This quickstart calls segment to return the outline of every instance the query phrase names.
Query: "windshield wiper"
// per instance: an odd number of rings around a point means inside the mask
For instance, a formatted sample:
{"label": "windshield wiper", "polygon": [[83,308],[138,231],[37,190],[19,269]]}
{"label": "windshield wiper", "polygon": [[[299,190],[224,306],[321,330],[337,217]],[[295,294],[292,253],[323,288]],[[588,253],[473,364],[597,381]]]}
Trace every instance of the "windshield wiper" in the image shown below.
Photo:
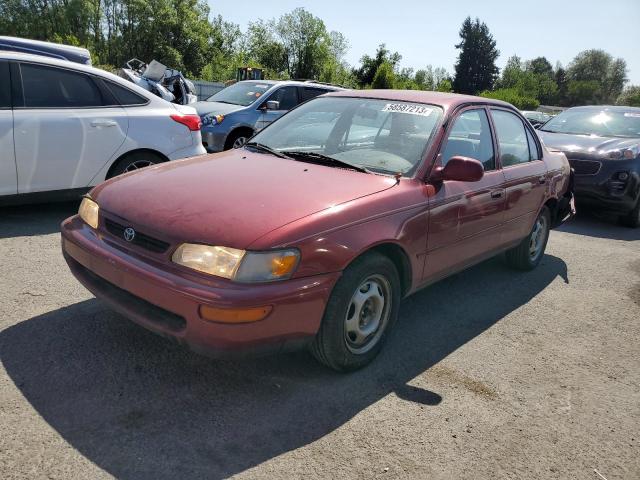
{"label": "windshield wiper", "polygon": [[245,147],[250,147],[260,151],[274,155],[280,158],[285,158],[289,159],[292,158],[283,153],[264,144],[256,142],[249,142],[245,144]]}
{"label": "windshield wiper", "polygon": [[348,168],[364,173],[374,173],[365,167],[347,162],[336,158],[315,152],[303,151],[295,151],[287,150],[286,153],[291,156],[298,157],[303,161],[307,161],[322,164]]}

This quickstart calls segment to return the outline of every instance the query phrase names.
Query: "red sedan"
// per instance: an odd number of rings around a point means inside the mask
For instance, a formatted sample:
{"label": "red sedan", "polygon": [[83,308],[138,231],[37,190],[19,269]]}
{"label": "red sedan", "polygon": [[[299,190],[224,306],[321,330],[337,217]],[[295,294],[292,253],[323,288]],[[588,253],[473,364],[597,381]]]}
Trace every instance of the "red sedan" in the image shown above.
{"label": "red sedan", "polygon": [[159,165],[112,179],[94,188],[81,204],[80,212],[62,223],[62,250],[72,272],[89,290],[119,312],[143,326],[201,352],[217,355],[261,351],[282,351],[307,345],[320,361],[337,370],[353,370],[370,362],[380,350],[398,315],[401,299],[432,283],[504,251],[510,265],[527,270],[535,268],[543,256],[550,230],[572,213],[569,163],[563,154],[548,151],[518,111],[509,104],[484,98],[430,92],[370,90],[330,93],[307,102],[257,134],[241,149]]}

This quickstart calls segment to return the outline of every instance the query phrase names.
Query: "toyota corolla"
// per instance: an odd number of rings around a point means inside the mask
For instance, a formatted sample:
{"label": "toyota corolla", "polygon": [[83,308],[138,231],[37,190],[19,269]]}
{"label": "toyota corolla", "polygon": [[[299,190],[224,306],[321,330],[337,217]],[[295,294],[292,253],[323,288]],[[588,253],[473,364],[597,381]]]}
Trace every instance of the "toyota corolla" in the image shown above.
{"label": "toyota corolla", "polygon": [[338,371],[353,370],[370,362],[380,350],[398,315],[401,299],[438,280],[504,251],[510,265],[523,270],[533,269],[542,259],[550,230],[572,214],[570,167],[564,154],[549,152],[540,142],[529,124],[513,106],[496,100],[431,92],[371,90],[335,92],[310,100],[267,127],[242,148],[212,155],[160,165],[112,179],[94,188],[83,201],[78,214],[62,223],[62,249],[72,273],[94,294],[116,310],[145,327],[201,352],[216,355],[288,350],[308,346],[317,359]]}

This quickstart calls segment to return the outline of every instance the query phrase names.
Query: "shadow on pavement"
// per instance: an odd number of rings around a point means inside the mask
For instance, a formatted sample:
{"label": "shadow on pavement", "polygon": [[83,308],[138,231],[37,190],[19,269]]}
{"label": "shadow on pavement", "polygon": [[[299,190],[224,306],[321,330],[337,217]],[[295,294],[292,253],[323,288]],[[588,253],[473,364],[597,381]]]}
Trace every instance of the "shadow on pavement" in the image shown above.
{"label": "shadow on pavement", "polygon": [[582,212],[579,215],[557,228],[558,231],[599,238],[628,241],[635,241],[640,240],[640,229],[634,229],[619,225],[616,218],[588,211]]}
{"label": "shadow on pavement", "polygon": [[54,203],[4,207],[0,207],[0,239],[5,238],[25,236],[30,236],[55,233],[60,231],[60,224],[64,219],[77,213],[80,201],[72,201],[74,202]]}
{"label": "shadow on pavement", "polygon": [[[335,430],[363,410],[392,392],[405,401],[437,406],[443,400],[439,393],[410,386],[410,381],[540,293],[559,276],[568,282],[566,265],[561,259],[546,255],[537,270],[527,273],[513,272],[497,258],[434,285],[404,301],[399,321],[380,357],[365,370],[346,375],[335,374],[316,363],[306,352],[235,362],[213,361],[189,352],[138,327],[102,306],[97,300],[84,301],[19,323],[0,333],[0,357],[11,378],[38,413],[72,446],[111,475],[126,479],[223,478],[255,466],[274,457],[309,444]],[[495,296],[497,290],[508,294]]]}

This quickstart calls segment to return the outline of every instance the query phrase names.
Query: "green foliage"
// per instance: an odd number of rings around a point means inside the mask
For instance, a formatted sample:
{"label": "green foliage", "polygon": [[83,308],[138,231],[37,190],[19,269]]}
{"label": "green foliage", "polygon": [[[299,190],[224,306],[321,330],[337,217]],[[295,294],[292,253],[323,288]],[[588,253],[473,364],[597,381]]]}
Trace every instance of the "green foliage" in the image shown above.
{"label": "green foliage", "polygon": [[372,88],[377,89],[390,89],[394,88],[395,84],[395,77],[392,64],[388,62],[383,62],[377,69],[371,85]]}
{"label": "green foliage", "polygon": [[392,71],[397,67],[402,57],[398,52],[389,52],[384,43],[379,45],[379,46],[374,57],[372,57],[365,55],[360,59],[361,67],[352,71],[359,85],[362,88],[372,84],[375,76],[379,68],[385,63],[391,65]]}
{"label": "green foliage", "polygon": [[640,86],[629,86],[620,94],[616,101],[616,105],[631,106],[640,107]]}
{"label": "green foliage", "polygon": [[520,110],[536,110],[540,104],[536,98],[524,95],[522,92],[515,88],[500,88],[492,91],[484,91],[480,93],[481,97],[496,99],[510,103]]}
{"label": "green foliage", "polygon": [[609,54],[601,50],[585,50],[578,54],[570,64],[567,70],[568,86],[568,100],[571,105],[600,104],[613,104],[622,92],[624,85],[627,80],[626,73],[626,63],[622,58],[615,59]]}
{"label": "green foliage", "polygon": [[439,92],[453,92],[453,86],[452,82],[449,78],[445,78],[440,81],[436,86],[435,90]]}
{"label": "green foliage", "polygon": [[460,93],[475,94],[480,91],[492,89],[499,72],[495,62],[500,52],[496,48],[496,43],[487,26],[477,18],[473,21],[468,16],[463,23],[459,33],[462,41],[455,47],[460,50],[455,69],[455,77],[453,81],[453,91]]}
{"label": "green foliage", "polygon": [[497,83],[498,89],[509,89],[518,92],[519,97],[537,99],[539,103],[548,104],[554,104],[556,100],[558,87],[553,77],[553,70],[550,64],[544,57],[540,57],[529,62],[522,62],[520,58],[515,55],[509,58],[500,78]]}

